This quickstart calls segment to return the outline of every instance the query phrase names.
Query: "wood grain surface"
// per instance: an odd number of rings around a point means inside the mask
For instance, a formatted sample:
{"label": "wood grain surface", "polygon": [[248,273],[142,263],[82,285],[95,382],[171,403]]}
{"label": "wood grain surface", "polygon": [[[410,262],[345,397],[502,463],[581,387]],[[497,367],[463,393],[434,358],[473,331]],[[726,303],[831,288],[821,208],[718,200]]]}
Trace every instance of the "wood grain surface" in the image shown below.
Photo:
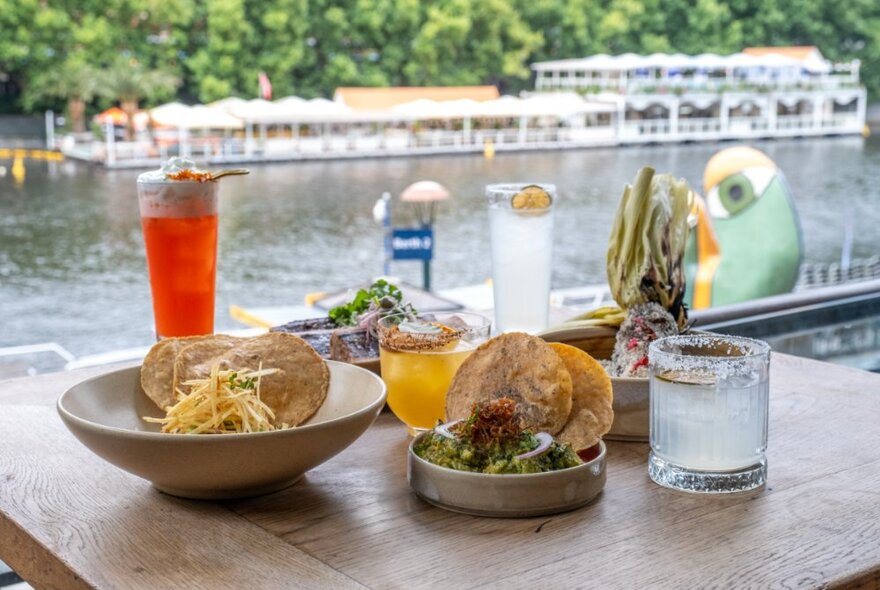
{"label": "wood grain surface", "polygon": [[645,588],[814,588],[825,587],[878,588],[880,574],[880,375],[775,354],[772,362],[768,485],[760,491],[728,496],[693,495],[666,490],[648,481],[646,473],[647,444],[609,442],[608,477],[604,492],[593,504],[563,515],[525,519],[496,519],[465,516],[435,508],[418,499],[408,488],[404,466],[408,438],[403,427],[387,413],[352,447],[313,471],[293,487],[271,495],[221,504],[180,500],[156,492],[145,482],[104,463],[79,444],[63,427],[52,406],[59,393],[87,373],[62,374],[0,383],[0,557],[38,588],[270,588],[274,587],[469,588]]}

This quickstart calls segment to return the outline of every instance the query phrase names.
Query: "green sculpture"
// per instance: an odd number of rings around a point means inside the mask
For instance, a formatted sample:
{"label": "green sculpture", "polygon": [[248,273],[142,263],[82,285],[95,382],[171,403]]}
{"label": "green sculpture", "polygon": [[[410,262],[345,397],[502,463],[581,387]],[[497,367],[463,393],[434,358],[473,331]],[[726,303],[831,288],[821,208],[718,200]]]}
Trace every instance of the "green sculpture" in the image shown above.
{"label": "green sculpture", "polygon": [[803,251],[800,227],[790,188],[782,173],[771,159],[756,149],[745,147],[724,149],[709,160],[704,173],[705,199],[696,198],[692,208],[692,228],[685,252],[687,282],[686,301],[693,310],[735,303],[791,291],[797,279]]}

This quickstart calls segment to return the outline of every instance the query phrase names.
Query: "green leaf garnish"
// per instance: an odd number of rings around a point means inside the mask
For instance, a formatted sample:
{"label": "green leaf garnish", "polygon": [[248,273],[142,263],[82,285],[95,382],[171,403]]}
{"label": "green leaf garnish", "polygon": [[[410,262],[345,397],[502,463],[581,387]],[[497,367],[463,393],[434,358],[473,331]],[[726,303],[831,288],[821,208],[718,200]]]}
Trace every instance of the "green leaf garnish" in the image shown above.
{"label": "green leaf garnish", "polygon": [[402,305],[402,294],[399,288],[383,279],[379,279],[372,284],[368,290],[360,289],[349,303],[338,306],[329,310],[328,315],[338,326],[357,326],[359,316],[369,310],[372,304],[386,314],[397,311],[416,312],[410,304]]}

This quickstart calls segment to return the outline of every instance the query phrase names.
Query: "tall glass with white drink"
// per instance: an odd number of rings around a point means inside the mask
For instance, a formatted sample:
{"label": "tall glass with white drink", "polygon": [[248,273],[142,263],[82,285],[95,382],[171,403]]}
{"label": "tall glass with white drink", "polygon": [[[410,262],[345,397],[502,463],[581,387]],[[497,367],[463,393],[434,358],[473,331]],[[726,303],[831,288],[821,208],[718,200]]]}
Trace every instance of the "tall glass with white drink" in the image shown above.
{"label": "tall glass with white drink", "polygon": [[557,197],[555,185],[497,184],[486,187],[489,209],[492,261],[492,273],[496,332],[522,331],[532,333],[545,329],[548,324],[555,201]]}
{"label": "tall glass with white drink", "polygon": [[649,348],[650,390],[650,442],[649,475],[652,480],[667,487],[696,492],[735,492],[756,488],[765,483],[767,470],[766,452],[768,432],[769,380],[769,347],[766,343],[744,338],[707,334],[666,337],[653,342]]}

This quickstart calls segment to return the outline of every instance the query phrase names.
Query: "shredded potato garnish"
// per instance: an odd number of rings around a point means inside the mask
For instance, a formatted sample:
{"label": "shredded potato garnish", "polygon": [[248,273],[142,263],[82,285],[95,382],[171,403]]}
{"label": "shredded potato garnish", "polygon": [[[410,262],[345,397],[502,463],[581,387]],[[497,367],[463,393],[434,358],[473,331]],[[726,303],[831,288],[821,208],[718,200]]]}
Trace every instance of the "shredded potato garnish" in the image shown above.
{"label": "shredded potato garnish", "polygon": [[287,424],[274,425],[275,414],[260,398],[260,383],[263,376],[276,373],[279,369],[262,369],[262,364],[257,371],[248,369],[238,370],[220,370],[219,365],[214,365],[208,378],[188,380],[181,385],[191,388],[189,394],[177,389],[177,404],[166,408],[166,418],[143,417],[145,421],[162,424],[162,433],[198,434],[203,433],[246,433],[268,431],[289,427]]}

